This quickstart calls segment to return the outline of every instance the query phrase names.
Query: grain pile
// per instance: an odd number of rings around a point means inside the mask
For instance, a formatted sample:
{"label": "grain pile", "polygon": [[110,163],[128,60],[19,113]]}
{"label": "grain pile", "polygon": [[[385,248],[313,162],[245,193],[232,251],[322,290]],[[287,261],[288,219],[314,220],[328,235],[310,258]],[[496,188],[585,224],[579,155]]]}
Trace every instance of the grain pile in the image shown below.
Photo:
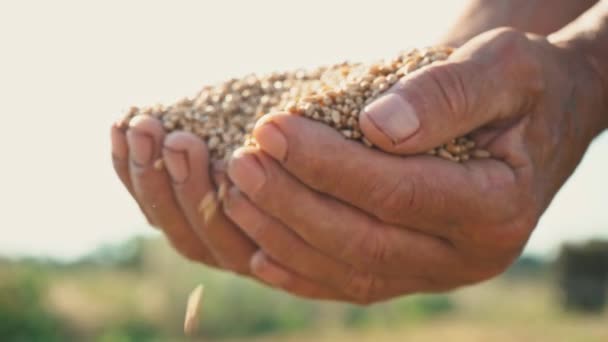
{"label": "grain pile", "polygon": [[[226,159],[239,146],[254,144],[249,135],[257,120],[267,113],[281,111],[303,116],[322,122],[338,130],[345,138],[359,141],[368,146],[374,147],[363,135],[358,124],[359,115],[365,106],[380,96],[402,77],[422,67],[447,58],[452,50],[444,46],[420,50],[411,50],[392,59],[368,64],[347,62],[317,69],[290,71],[262,76],[250,75],[240,79],[233,79],[218,85],[205,87],[193,98],[186,98],[170,106],[159,105],[143,108],[132,107],[123,120],[126,125],[130,119],[140,114],[153,116],[161,120],[167,131],[178,130],[189,131],[201,137],[207,144],[212,160]],[[472,158],[486,158],[490,156],[487,151],[477,148],[474,141],[465,136],[456,138],[427,152],[458,163]]]}

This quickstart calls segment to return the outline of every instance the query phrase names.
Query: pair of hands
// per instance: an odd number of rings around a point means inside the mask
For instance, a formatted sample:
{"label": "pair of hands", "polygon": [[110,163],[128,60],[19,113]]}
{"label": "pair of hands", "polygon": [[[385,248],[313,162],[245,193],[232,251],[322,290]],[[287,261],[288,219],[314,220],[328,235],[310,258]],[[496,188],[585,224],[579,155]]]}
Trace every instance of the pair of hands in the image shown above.
{"label": "pair of hands", "polygon": [[[370,303],[409,293],[441,291],[484,280],[502,272],[519,254],[543,211],[579,162],[590,141],[607,126],[601,80],[583,55],[547,42],[546,38],[527,35],[508,29],[498,29],[480,35],[462,46],[447,61],[420,70],[399,81],[389,93],[366,108],[359,123],[367,138],[383,151],[374,150],[343,138],[338,132],[317,122],[284,113],[265,116],[253,131],[260,148],[243,148],[236,152],[229,164],[210,167],[207,150],[199,138],[179,131],[166,136],[160,123],[151,118],[136,118],[125,132],[117,126],[112,127],[113,158],[116,171],[151,223],[161,228],[178,251],[190,259],[257,278],[270,285],[303,297]],[[494,157],[458,164],[420,153],[467,132]],[[199,201],[227,175],[232,183],[222,209],[206,223],[198,210]],[[164,158],[166,170],[154,169],[154,160]]]}

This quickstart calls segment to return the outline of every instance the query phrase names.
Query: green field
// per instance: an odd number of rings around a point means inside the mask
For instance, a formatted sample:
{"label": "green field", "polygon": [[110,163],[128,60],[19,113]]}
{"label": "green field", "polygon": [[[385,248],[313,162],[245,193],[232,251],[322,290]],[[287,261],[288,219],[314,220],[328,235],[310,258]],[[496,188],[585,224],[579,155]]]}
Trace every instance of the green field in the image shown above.
{"label": "green field", "polygon": [[[0,335],[3,341],[182,341],[283,341],[292,342],[315,341],[453,341],[608,341],[608,314],[586,314],[566,312],[560,306],[560,294],[552,264],[528,259],[520,261],[505,275],[489,282],[442,295],[413,296],[366,308],[350,305],[305,301],[266,288],[254,282],[192,264],[181,259],[161,240],[136,239],[122,245],[104,248],[79,261],[68,264],[41,260],[5,260],[0,262]],[[198,282],[206,285],[199,335],[187,340],[182,333],[183,317],[186,299],[190,291]]]}

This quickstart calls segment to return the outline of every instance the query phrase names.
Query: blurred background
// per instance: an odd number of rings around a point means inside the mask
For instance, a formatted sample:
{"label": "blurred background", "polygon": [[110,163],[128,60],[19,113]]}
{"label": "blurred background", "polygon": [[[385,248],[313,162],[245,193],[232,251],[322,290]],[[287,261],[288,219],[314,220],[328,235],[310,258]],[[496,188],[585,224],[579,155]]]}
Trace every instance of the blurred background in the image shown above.
{"label": "blurred background", "polygon": [[207,285],[199,340],[252,341],[433,341],[450,338],[454,341],[608,341],[608,315],[603,309],[608,279],[608,196],[608,135],[597,138],[580,166],[546,212],[520,260],[504,275],[489,282],[443,295],[409,297],[366,308],[339,304],[304,301],[267,289],[252,282],[189,263],[179,258],[153,229],[147,226],[137,207],[112,172],[108,128],[129,106],[171,102],[196,92],[202,85],[253,72],[259,73],[352,60],[370,60],[390,56],[406,48],[431,45],[444,34],[465,2],[456,0],[396,1],[142,1],[0,1],[0,84],[2,165],[0,176],[0,341],[180,341],[186,296],[199,281]]}

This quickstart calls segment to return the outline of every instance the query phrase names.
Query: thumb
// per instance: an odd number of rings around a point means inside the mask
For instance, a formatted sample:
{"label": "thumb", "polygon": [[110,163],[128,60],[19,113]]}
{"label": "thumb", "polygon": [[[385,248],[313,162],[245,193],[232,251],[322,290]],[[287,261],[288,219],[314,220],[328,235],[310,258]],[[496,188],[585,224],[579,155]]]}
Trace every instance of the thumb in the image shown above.
{"label": "thumb", "polygon": [[367,139],[382,150],[393,153],[404,154],[422,153],[456,138],[467,134],[492,121],[509,122],[524,112],[531,102],[529,98],[538,92],[535,79],[540,79],[540,67],[521,44],[518,39],[509,37],[506,42],[503,36],[498,43],[494,37],[491,41],[472,41],[454,53],[448,61],[422,69],[403,78],[385,94],[368,105],[362,112],[359,123],[362,131]]}

